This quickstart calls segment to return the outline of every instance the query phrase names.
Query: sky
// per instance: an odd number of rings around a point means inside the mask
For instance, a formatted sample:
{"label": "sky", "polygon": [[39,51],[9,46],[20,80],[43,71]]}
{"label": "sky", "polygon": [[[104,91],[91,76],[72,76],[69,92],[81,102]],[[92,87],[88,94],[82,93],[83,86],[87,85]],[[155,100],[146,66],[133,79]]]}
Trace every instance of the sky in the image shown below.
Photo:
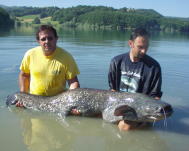
{"label": "sky", "polygon": [[56,6],[60,8],[65,8],[80,5],[100,6],[106,6],[116,8],[123,8],[123,7],[139,9],[141,8],[144,9],[153,9],[155,10],[164,16],[181,17],[185,17],[189,18],[189,0],[0,0],[0,5],[13,6],[28,6],[39,7]]}

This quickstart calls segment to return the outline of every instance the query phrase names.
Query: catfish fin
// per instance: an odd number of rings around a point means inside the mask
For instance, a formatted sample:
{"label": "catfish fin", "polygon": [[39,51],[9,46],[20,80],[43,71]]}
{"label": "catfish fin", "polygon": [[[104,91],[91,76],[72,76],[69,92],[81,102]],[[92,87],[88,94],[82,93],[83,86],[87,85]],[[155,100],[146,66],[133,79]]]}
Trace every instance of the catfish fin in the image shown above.
{"label": "catfish fin", "polygon": [[132,108],[127,105],[123,105],[118,107],[115,109],[114,115],[117,116],[122,116],[123,118],[123,120],[133,121],[137,121],[138,118],[137,115],[136,111]]}

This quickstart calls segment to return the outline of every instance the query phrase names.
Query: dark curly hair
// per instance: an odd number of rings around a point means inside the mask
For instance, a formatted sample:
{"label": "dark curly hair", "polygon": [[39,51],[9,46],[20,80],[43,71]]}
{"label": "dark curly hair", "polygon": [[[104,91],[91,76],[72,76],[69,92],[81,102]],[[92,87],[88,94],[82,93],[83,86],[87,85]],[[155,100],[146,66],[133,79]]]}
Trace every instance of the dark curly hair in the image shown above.
{"label": "dark curly hair", "polygon": [[134,40],[139,36],[145,37],[149,37],[150,36],[146,29],[141,27],[134,29],[134,31],[132,32],[130,36],[130,40]]}
{"label": "dark curly hair", "polygon": [[36,39],[39,40],[39,33],[42,31],[49,31],[53,33],[55,37],[55,38],[59,38],[58,37],[56,30],[56,29],[49,25],[41,25],[37,31],[36,34]]}

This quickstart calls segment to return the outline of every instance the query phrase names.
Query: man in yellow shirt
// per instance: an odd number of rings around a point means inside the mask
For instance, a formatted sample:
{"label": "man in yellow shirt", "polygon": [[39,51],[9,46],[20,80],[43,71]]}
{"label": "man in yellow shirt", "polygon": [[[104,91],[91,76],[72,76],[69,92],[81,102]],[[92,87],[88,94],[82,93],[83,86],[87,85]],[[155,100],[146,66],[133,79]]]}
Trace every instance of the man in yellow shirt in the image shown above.
{"label": "man in yellow shirt", "polygon": [[[57,47],[57,42],[58,38],[56,30],[52,26],[46,25],[41,25],[38,30],[36,34],[36,39],[40,46],[34,48],[27,51],[22,61],[20,68],[19,81],[20,91],[37,95],[50,96],[55,95],[59,93],[64,91],[66,87],[66,82],[67,80],[70,89],[74,89],[79,87],[79,82],[77,76],[79,74],[79,70],[75,61],[72,56],[68,52],[61,48]],[[21,106],[18,103],[17,106]]]}
{"label": "man in yellow shirt", "polygon": [[[31,49],[26,52],[22,61],[20,67],[19,81],[20,91],[37,95],[50,96],[55,95],[62,92],[66,89],[66,83],[67,81],[70,89],[74,89],[79,87],[79,82],[77,76],[79,74],[79,70],[75,61],[72,56],[68,52],[61,48],[57,47],[57,42],[58,38],[56,30],[51,26],[47,25],[43,25],[39,27],[39,28],[36,34],[36,39],[40,46]],[[43,120],[36,118],[30,118],[28,119],[23,119],[23,121],[27,126],[27,130],[31,138],[26,135],[25,138],[29,149],[34,150],[39,147],[38,144],[41,143],[46,144],[44,143],[49,143],[49,139],[53,143],[57,143],[53,135],[44,135],[44,130],[47,130]],[[17,102],[16,107],[23,107],[23,104]],[[78,111],[73,109],[71,112],[77,115]],[[42,139],[47,136],[51,137],[46,140]],[[46,146],[42,145],[42,148],[46,150]],[[49,134],[53,133],[48,130]]]}

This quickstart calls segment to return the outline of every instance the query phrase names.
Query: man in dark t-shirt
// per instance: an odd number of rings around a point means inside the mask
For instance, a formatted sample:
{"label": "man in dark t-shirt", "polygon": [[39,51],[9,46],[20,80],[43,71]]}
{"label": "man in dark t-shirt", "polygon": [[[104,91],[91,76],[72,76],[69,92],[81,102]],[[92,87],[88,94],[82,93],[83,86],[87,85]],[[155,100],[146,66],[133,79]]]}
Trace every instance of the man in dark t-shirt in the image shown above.
{"label": "man in dark t-shirt", "polygon": [[[162,79],[161,72],[161,68],[158,62],[154,59],[146,54],[149,44],[149,36],[146,30],[142,28],[137,28],[132,33],[130,39],[128,43],[131,49],[128,53],[122,54],[115,57],[111,60],[108,77],[109,85],[110,89],[113,91],[131,92],[134,93],[136,92],[145,94],[152,97],[156,99],[160,99],[162,95],[161,88]],[[130,124],[125,121],[120,121],[118,125],[121,131],[122,130],[128,130],[133,128],[134,126]]]}

